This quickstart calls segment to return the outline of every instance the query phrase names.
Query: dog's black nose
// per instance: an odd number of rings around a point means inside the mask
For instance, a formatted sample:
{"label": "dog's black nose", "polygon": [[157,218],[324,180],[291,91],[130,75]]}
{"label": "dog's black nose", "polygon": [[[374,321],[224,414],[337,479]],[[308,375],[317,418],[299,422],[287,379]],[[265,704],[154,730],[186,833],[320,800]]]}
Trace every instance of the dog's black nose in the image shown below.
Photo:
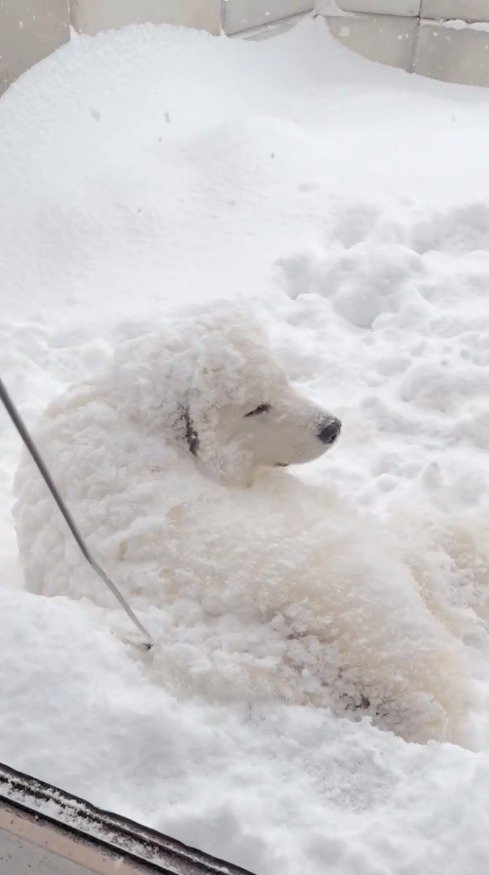
{"label": "dog's black nose", "polygon": [[322,429],[319,433],[318,436],[321,441],[326,444],[333,444],[337,439],[340,433],[341,429],[341,421],[337,419],[334,419],[325,426]]}

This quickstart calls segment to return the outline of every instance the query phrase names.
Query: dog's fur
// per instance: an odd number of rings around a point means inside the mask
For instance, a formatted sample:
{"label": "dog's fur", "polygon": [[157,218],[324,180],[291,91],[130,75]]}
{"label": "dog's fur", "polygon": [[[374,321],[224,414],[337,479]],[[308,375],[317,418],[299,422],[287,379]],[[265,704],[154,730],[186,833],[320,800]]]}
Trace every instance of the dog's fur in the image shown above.
{"label": "dog's fur", "polygon": [[[370,716],[379,725],[414,740],[460,738],[468,677],[461,644],[453,632],[457,611],[442,594],[443,561],[450,564],[456,585],[459,564],[439,542],[434,553],[425,537],[402,533],[410,548],[402,549],[395,535],[359,515],[356,510],[322,487],[308,487],[279,466],[309,461],[329,447],[318,436],[334,418],[296,393],[274,360],[261,330],[237,307],[223,306],[185,318],[176,318],[160,333],[148,334],[120,346],[108,371],[89,383],[73,387],[45,412],[37,437],[58,484],[94,552],[136,606],[158,621],[161,633],[156,662],[167,682],[219,699],[276,696],[291,702],[333,706],[338,712]],[[29,459],[25,458],[17,475],[17,532],[28,587],[35,592],[81,596],[112,606],[111,597],[91,574]]]}

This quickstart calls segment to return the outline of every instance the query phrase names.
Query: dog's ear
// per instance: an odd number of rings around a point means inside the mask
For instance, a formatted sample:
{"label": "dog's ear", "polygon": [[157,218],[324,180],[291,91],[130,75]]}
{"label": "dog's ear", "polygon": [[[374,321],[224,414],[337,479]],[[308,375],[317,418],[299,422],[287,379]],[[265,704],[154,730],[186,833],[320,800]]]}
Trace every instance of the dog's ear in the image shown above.
{"label": "dog's ear", "polygon": [[191,453],[196,456],[198,455],[199,439],[198,433],[191,418],[189,409],[187,407],[183,412],[182,416],[185,426],[185,438]]}

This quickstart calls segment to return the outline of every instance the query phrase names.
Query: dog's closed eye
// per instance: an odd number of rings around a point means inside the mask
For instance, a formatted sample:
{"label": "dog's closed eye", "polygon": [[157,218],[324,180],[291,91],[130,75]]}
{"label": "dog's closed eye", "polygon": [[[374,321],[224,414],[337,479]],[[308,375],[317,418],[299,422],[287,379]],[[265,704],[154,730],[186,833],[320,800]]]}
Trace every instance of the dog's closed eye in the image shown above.
{"label": "dog's closed eye", "polygon": [[271,405],[267,403],[263,403],[251,411],[245,414],[244,418],[257,415],[268,412],[271,408]]}

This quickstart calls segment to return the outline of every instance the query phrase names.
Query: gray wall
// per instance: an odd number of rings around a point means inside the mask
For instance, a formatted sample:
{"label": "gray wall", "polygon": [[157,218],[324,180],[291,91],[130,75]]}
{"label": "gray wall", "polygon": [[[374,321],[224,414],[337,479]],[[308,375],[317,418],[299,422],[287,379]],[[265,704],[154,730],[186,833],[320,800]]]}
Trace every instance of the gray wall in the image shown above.
{"label": "gray wall", "polygon": [[220,32],[221,4],[220,0],[70,0],[72,24],[80,32],[91,34],[104,30],[132,23],[168,23],[205,29],[216,34]]}
{"label": "gray wall", "polygon": [[232,34],[280,20],[284,18],[313,10],[315,6],[314,0],[223,0],[222,7],[222,26],[225,33]]}
{"label": "gray wall", "polygon": [[35,63],[45,57],[69,39],[70,17],[68,0],[0,0],[0,93],[19,75]]}
{"label": "gray wall", "polygon": [[480,86],[489,86],[489,0],[336,0],[336,10],[332,12],[331,0],[318,0],[318,9],[326,16],[331,31],[338,40],[369,59],[441,80]]}

